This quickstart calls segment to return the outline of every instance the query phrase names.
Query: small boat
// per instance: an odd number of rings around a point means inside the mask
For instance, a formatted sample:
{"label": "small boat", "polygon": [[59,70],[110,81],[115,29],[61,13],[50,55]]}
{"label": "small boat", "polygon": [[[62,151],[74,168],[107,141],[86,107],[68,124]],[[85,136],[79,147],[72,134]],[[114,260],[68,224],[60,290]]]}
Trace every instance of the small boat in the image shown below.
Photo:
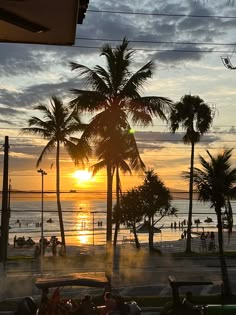
{"label": "small boat", "polygon": [[53,221],[50,217],[47,221],[47,223],[53,223]]}
{"label": "small boat", "polygon": [[210,218],[208,216],[206,220],[204,220],[204,222],[209,223],[213,222],[214,221]]}
{"label": "small boat", "polygon": [[202,222],[198,219],[197,219],[193,221],[195,222],[194,223],[197,225],[201,223]]}

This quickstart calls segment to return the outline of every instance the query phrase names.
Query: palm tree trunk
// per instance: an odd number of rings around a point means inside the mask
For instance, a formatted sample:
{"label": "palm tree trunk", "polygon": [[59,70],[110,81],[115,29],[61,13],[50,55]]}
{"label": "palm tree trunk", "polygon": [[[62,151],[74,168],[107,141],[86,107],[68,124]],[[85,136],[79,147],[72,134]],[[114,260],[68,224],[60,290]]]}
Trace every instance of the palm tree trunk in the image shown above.
{"label": "palm tree trunk", "polygon": [[120,181],[119,172],[119,168],[117,165],[116,172],[116,200],[117,212],[115,226],[114,237],[113,242],[113,246],[116,247],[117,242],[118,234],[120,223],[120,219],[119,215],[120,211]]}
{"label": "palm tree trunk", "polygon": [[150,216],[148,219],[149,227],[148,225],[149,231],[149,249],[150,251],[153,250],[154,246],[153,245],[153,233],[154,235],[153,230],[153,216]]}
{"label": "palm tree trunk", "polygon": [[194,153],[195,145],[193,141],[191,143],[191,154],[190,167],[190,171],[189,190],[189,203],[188,222],[187,232],[186,249],[186,253],[191,253],[191,237],[192,219],[192,210],[193,192],[193,176],[194,158]]}
{"label": "palm tree trunk", "polygon": [[60,146],[59,141],[57,141],[56,156],[56,193],[57,205],[59,221],[60,226],[61,238],[62,245],[64,246],[64,252],[66,252],[65,236],[64,231],[64,226],[63,221],[61,204],[60,199]]}
{"label": "palm tree trunk", "polygon": [[220,262],[221,270],[223,285],[223,293],[224,297],[228,297],[232,295],[231,287],[228,274],[227,266],[224,254],[223,241],[222,222],[221,213],[221,209],[220,207],[216,207],[215,210],[217,215],[218,231],[218,236],[219,254],[219,258]]}
{"label": "palm tree trunk", "polygon": [[112,242],[112,178],[113,180],[112,172],[112,168],[109,162],[107,165],[107,231],[106,236],[107,246],[110,247]]}

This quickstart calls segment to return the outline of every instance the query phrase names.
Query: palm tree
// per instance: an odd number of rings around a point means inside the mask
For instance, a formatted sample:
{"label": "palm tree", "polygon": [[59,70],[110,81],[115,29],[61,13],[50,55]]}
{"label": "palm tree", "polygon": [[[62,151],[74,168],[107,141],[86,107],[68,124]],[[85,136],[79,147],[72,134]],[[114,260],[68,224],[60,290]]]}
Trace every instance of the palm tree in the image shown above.
{"label": "palm tree", "polygon": [[[96,144],[96,150],[95,152],[98,157],[99,162],[90,167],[93,171],[93,174],[95,174],[103,168],[107,168],[107,175],[112,178],[109,182],[112,186],[112,180],[115,173],[116,175],[116,206],[117,212],[119,211],[121,190],[120,171],[125,174],[126,172],[131,174],[132,170],[138,170],[143,169],[143,171],[145,167],[140,157],[134,136],[133,134],[126,131],[116,130],[112,130],[114,131],[103,135]],[[118,215],[117,217],[114,238],[114,247],[116,244],[119,226]],[[108,212],[107,215],[107,219],[110,223],[112,213]],[[112,191],[112,187],[109,187],[109,191]],[[109,233],[112,233],[112,230],[109,230]],[[109,169],[111,173],[109,175]],[[106,240],[109,242],[109,239]]]}
{"label": "palm tree", "polygon": [[35,110],[39,110],[43,116],[43,119],[34,116],[29,119],[28,123],[29,127],[25,128],[22,128],[22,133],[37,135],[41,136],[44,139],[48,140],[39,157],[36,164],[37,168],[45,155],[56,147],[56,193],[58,214],[61,234],[61,240],[65,249],[65,237],[60,196],[60,150],[62,143],[74,161],[76,165],[80,162],[83,164],[88,158],[91,151],[89,146],[83,139],[71,138],[69,137],[79,131],[83,131],[85,127],[81,122],[77,113],[68,109],[67,105],[64,105],[61,99],[55,96],[53,96],[50,101],[50,105],[40,104],[34,107]]}
{"label": "palm tree", "polygon": [[210,202],[212,207],[214,207],[217,217],[218,236],[219,250],[219,254],[223,284],[223,291],[225,296],[229,296],[232,294],[230,284],[224,253],[223,245],[222,210],[225,206],[228,200],[236,196],[236,168],[232,168],[230,161],[232,154],[232,149],[226,149],[215,157],[213,157],[208,150],[209,161],[205,160],[201,155],[200,160],[202,169],[194,168],[193,181],[194,179],[194,185],[199,193],[199,199],[204,202]]}
{"label": "palm tree", "polygon": [[[153,241],[154,237],[154,228],[156,223],[160,221],[163,217],[171,215],[176,215],[177,210],[173,207],[171,207],[171,202],[172,198],[169,190],[154,171],[155,170],[149,170],[145,172],[145,176],[144,180],[143,185],[139,186],[140,192],[140,198],[142,205],[144,215],[148,218],[149,240],[149,249],[152,250],[154,249]],[[159,217],[155,218],[158,213]]]}
{"label": "palm tree", "polygon": [[212,123],[213,119],[213,112],[209,105],[204,102],[199,96],[184,95],[181,100],[173,105],[170,116],[170,129],[174,134],[181,126],[186,132],[183,138],[184,144],[191,144],[190,172],[189,181],[189,204],[188,223],[187,234],[186,251],[187,253],[191,252],[191,237],[192,215],[193,188],[193,176],[194,158],[195,144],[200,141],[201,136],[205,134],[209,129]]}
{"label": "palm tree", "polygon": [[[142,97],[140,93],[147,80],[152,77],[154,73],[155,65],[153,61],[148,62],[136,72],[132,73],[131,69],[134,50],[128,48],[129,43],[125,37],[123,42],[114,49],[108,44],[104,45],[100,54],[106,58],[106,69],[98,65],[92,69],[86,66],[76,63],[71,63],[72,70],[77,70],[89,89],[73,89],[71,92],[77,96],[70,103],[72,107],[78,110],[92,114],[98,112],[91,122],[87,131],[87,135],[99,134],[102,129],[112,133],[116,129],[126,130],[130,128],[130,122],[136,124],[140,123],[145,126],[152,124],[152,117],[159,117],[164,120],[166,119],[166,114],[172,102],[167,98],[150,96]],[[111,234],[112,226],[111,216],[112,210],[112,167],[108,162],[107,167],[107,213],[109,213],[109,217],[107,221],[107,241],[111,243],[112,233]]]}

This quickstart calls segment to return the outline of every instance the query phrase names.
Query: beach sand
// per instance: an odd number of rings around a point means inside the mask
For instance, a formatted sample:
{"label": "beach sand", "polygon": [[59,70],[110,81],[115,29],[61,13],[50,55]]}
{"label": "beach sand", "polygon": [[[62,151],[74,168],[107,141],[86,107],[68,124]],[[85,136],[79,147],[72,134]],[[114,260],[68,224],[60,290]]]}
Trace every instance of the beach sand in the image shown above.
{"label": "beach sand", "polygon": [[[67,245],[67,256],[76,256],[90,254],[100,254],[106,252],[106,245],[93,245],[81,244],[76,246],[74,245]],[[182,239],[178,240],[170,241],[161,240],[153,245],[160,250],[163,254],[168,253],[173,253],[184,252],[186,247],[186,239]],[[8,248],[8,257],[19,256],[34,257],[34,247],[25,247],[21,248],[16,245],[15,249],[11,243]],[[228,240],[228,233],[226,232],[223,233],[224,243],[224,251],[236,251],[236,231],[233,231]],[[192,251],[197,252],[201,252],[201,246],[200,238],[197,236],[192,239]],[[134,243],[125,242],[127,243],[117,245],[119,249],[125,248],[130,250],[135,247]],[[46,250],[45,256],[52,256],[52,252],[50,246]],[[147,243],[142,243],[141,248],[145,249],[149,248]],[[215,232],[215,236],[216,246],[218,246],[218,241],[217,243],[218,236]],[[207,239],[207,245],[209,245],[209,239]],[[58,249],[59,252],[59,246]]]}

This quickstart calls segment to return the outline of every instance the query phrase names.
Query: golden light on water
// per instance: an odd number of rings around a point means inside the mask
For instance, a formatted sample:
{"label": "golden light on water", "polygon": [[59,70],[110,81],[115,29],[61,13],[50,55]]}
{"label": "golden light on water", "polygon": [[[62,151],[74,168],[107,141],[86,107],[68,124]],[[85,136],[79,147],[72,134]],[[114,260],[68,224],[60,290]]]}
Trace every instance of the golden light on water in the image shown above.
{"label": "golden light on water", "polygon": [[87,235],[87,231],[78,231],[77,239],[80,245],[81,244],[89,244],[89,236]]}
{"label": "golden light on water", "polygon": [[89,244],[88,228],[89,228],[90,215],[87,213],[86,212],[82,212],[77,214],[76,222],[77,234],[77,239],[79,244]]}

